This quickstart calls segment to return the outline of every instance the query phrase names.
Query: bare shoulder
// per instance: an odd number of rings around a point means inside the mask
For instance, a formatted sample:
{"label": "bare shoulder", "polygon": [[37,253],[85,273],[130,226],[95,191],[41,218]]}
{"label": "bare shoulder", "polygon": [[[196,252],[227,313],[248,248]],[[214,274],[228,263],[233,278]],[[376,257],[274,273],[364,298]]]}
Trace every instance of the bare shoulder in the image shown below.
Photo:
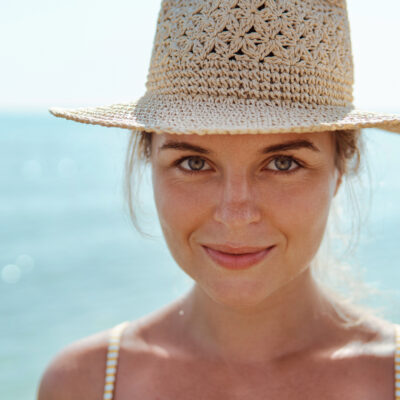
{"label": "bare shoulder", "polygon": [[[54,357],[42,375],[38,390],[38,400],[74,400],[78,399],[93,400],[101,399],[103,395],[106,369],[106,362],[108,346],[112,328],[79,340],[66,347]],[[118,374],[115,397],[123,397],[124,393],[134,393],[137,387],[148,386],[151,377],[156,369],[156,362],[161,358],[165,359],[166,349],[170,341],[165,339],[175,337],[171,332],[176,326],[176,320],[171,315],[176,315],[174,303],[150,314],[130,322],[122,332],[118,362]],[[135,388],[131,388],[133,380],[135,384]]]}
{"label": "bare shoulder", "polygon": [[[338,365],[342,365],[340,374],[345,377],[344,381],[348,383],[347,392],[356,391],[359,393],[354,393],[354,398],[376,399],[383,400],[393,400],[394,396],[394,388],[395,384],[394,379],[394,358],[396,343],[396,332],[394,324],[374,316],[370,316],[361,323],[358,327],[351,329],[350,340],[333,354],[332,358],[338,361]],[[354,385],[357,381],[358,385]]]}
{"label": "bare shoulder", "polygon": [[374,316],[369,316],[360,326],[360,343],[363,345],[361,354],[372,357],[377,361],[379,360],[392,370],[394,366],[394,355],[396,344],[396,327],[393,323]]}
{"label": "bare shoulder", "polygon": [[105,373],[108,344],[111,332],[110,328],[72,343],[60,351],[51,361],[42,375],[38,390],[38,400],[70,400],[80,398],[89,400],[102,398],[104,386]]}

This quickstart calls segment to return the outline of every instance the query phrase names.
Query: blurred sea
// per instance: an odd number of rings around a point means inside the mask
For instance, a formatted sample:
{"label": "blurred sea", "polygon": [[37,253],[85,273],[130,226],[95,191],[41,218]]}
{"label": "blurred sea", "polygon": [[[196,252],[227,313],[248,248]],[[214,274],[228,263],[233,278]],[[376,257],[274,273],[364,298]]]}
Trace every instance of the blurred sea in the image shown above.
{"label": "blurred sea", "polygon": [[[149,178],[143,182],[142,200],[149,218],[142,220],[143,230],[157,236],[154,240],[143,238],[133,228],[123,204],[122,187],[124,158],[129,133],[125,130],[86,125],[55,118],[48,114],[2,114],[0,118],[0,340],[0,398],[26,400],[34,398],[39,378],[51,358],[64,346],[77,339],[110,327],[126,319],[135,319],[160,307],[186,292],[193,282],[176,266],[165,245],[156,219]],[[364,280],[387,293],[373,298],[373,305],[385,308],[385,317],[395,322],[400,322],[400,135],[369,128],[364,132],[372,177],[372,200],[368,223],[363,227],[356,258],[364,271]]]}

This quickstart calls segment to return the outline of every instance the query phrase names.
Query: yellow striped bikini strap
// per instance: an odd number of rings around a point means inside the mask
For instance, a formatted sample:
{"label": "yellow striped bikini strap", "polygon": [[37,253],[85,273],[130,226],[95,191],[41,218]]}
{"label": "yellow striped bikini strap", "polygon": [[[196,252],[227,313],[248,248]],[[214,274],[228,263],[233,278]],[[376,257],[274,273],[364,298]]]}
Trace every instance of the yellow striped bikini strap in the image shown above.
{"label": "yellow striped bikini strap", "polygon": [[396,331],[396,337],[395,358],[395,362],[394,360],[395,366],[395,400],[400,400],[400,325],[395,325]]}
{"label": "yellow striped bikini strap", "polygon": [[[126,321],[112,328],[110,335],[107,355],[105,383],[103,400],[112,400],[114,391],[118,360],[120,341],[121,336],[125,328],[130,322]],[[394,371],[395,379],[395,400],[400,400],[400,325],[395,325],[395,354],[394,363],[395,367]]]}
{"label": "yellow striped bikini strap", "polygon": [[114,391],[116,376],[120,343],[121,336],[124,330],[129,323],[129,321],[124,321],[124,322],[112,328],[110,334],[108,348],[106,366],[106,371],[104,391],[103,398],[105,400],[112,400]]}

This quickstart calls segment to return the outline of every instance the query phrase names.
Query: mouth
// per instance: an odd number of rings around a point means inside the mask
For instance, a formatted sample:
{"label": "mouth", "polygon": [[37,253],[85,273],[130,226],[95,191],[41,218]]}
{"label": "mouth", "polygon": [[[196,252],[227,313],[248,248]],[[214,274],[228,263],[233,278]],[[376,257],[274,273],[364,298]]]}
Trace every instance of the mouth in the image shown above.
{"label": "mouth", "polygon": [[214,262],[223,267],[232,270],[240,270],[249,268],[257,264],[266,257],[275,246],[274,245],[266,248],[246,247],[237,247],[237,248],[226,246],[211,246],[202,246],[206,253]]}

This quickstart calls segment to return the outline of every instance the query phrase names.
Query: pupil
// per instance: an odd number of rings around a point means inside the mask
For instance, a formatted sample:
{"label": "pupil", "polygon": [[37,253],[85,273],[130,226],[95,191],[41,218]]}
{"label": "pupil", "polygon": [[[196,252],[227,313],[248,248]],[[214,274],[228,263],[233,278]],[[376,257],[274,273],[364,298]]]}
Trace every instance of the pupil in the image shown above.
{"label": "pupil", "polygon": [[279,159],[275,160],[275,165],[278,169],[283,170],[288,170],[290,167],[292,160],[287,158],[281,158],[283,159]]}
{"label": "pupil", "polygon": [[197,170],[202,168],[204,164],[204,160],[203,160],[199,158],[192,158],[188,160],[189,167],[192,169]]}

